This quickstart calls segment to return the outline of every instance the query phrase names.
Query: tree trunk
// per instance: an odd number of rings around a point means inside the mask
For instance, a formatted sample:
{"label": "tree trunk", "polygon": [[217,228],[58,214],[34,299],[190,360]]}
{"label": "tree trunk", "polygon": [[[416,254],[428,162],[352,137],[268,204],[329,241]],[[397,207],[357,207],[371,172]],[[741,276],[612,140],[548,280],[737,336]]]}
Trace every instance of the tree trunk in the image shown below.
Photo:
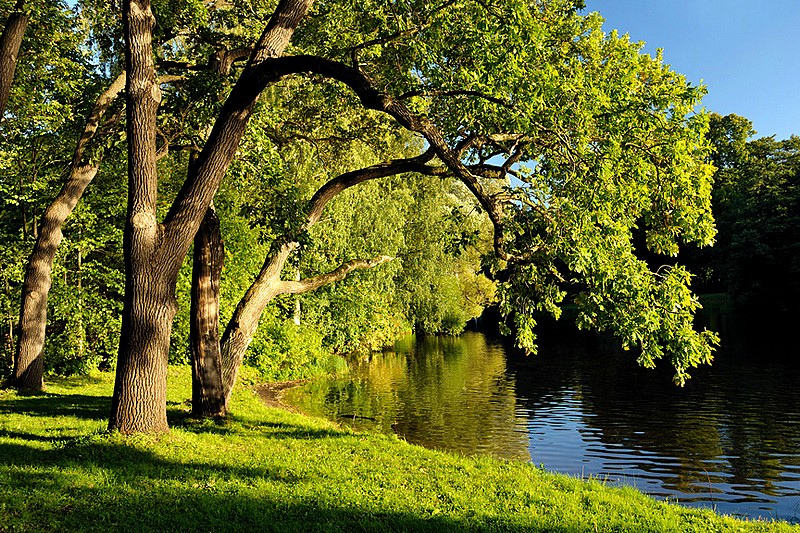
{"label": "tree trunk", "polygon": [[222,369],[225,405],[229,402],[245,354],[255,334],[261,315],[266,307],[273,298],[280,293],[281,282],[280,277],[281,270],[290,253],[296,248],[297,243],[290,243],[279,247],[266,258],[259,274],[254,282],[248,289],[238,304],[224,332],[221,343]]}
{"label": "tree trunk", "polygon": [[152,30],[155,24],[149,0],[125,0],[123,15],[127,79],[126,85],[128,157],[128,206],[124,240],[126,282],[119,353],[109,429],[127,433],[168,431],[166,412],[166,377],[172,321],[177,308],[174,291],[178,270],[159,253],[164,231],[156,217],[157,185],[156,156],[156,114],[161,96],[156,79],[152,51]]}
{"label": "tree trunk", "polygon": [[170,334],[175,308],[175,287],[178,270],[240,142],[261,90],[252,77],[253,67],[265,59],[280,56],[313,0],[280,0],[245,70],[226,101],[204,147],[161,225],[156,222],[157,179],[155,160],[156,112],[161,94],[156,83],[151,44],[154,21],[149,0],[125,0],[123,18],[126,43],[128,156],[129,191],[127,220],[124,239],[126,274],[126,289],[117,373],[109,429],[126,433],[167,431],[166,410],[166,372]]}
{"label": "tree trunk", "polygon": [[[343,279],[354,269],[371,268],[391,259],[383,256],[370,260],[354,260],[342,265],[334,271],[303,280],[285,281],[280,280],[280,273],[291,252],[298,246],[298,242],[292,242],[289,236],[284,236],[285,245],[277,245],[266,258],[256,279],[239,303],[224,332],[221,344],[224,392],[226,405],[230,398],[245,354],[255,334],[261,314],[272,299],[279,294],[300,294]],[[345,173],[329,181],[317,190],[309,202],[306,222],[303,229],[308,229],[318,222],[327,203],[342,191],[366,181],[409,172],[416,172],[428,175],[442,175],[443,168],[426,165],[434,156],[433,151],[429,150],[420,156],[392,161]]]}
{"label": "tree trunk", "polygon": [[86,165],[73,170],[68,181],[58,196],[45,212],[37,241],[29,260],[23,284],[19,328],[19,337],[16,350],[11,385],[21,390],[34,391],[43,390],[44,350],[48,295],[52,283],[51,276],[54,257],[63,237],[62,228],[64,222],[73,209],[86,187],[97,173],[98,166]]}
{"label": "tree trunk", "polygon": [[21,45],[29,20],[29,16],[23,12],[24,0],[18,0],[11,15],[8,19],[0,40],[0,120],[2,120],[9,97],[17,63],[18,56]]}
{"label": "tree trunk", "polygon": [[54,258],[63,237],[62,226],[75,207],[87,187],[98,172],[99,161],[84,165],[83,159],[86,148],[94,136],[106,111],[125,86],[125,75],[121,74],[98,99],[88,118],[82,134],[77,143],[68,178],[57,196],[45,211],[34,247],[28,262],[22,289],[22,299],[19,318],[19,335],[14,360],[14,370],[9,385],[26,390],[39,390],[43,389],[44,350],[48,297],[51,286],[51,276]]}
{"label": "tree trunk", "polygon": [[221,417],[226,415],[226,406],[223,392],[219,329],[219,284],[224,258],[224,245],[221,237],[219,220],[212,205],[207,211],[194,242],[194,252],[191,301],[190,345],[192,357],[192,412],[195,417]]}

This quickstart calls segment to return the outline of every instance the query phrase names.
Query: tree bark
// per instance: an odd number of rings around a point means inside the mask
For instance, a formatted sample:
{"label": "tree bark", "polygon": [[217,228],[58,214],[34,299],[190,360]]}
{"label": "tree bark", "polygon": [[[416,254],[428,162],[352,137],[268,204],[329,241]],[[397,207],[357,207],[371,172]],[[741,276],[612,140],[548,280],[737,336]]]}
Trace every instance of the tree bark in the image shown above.
{"label": "tree bark", "polygon": [[109,429],[127,433],[168,431],[166,412],[166,379],[171,327],[177,307],[174,291],[178,271],[161,259],[158,248],[164,233],[156,218],[157,182],[156,159],[156,113],[161,97],[156,78],[152,52],[152,32],[155,22],[149,0],[126,0],[124,4],[123,21],[126,44],[125,54],[127,77],[126,87],[128,156],[128,205],[124,241],[126,283],[117,369]]}
{"label": "tree bark", "polygon": [[0,40],[0,120],[2,120],[9,97],[17,63],[18,56],[21,45],[29,20],[29,16],[23,12],[24,0],[18,0],[11,15],[8,19]]}
{"label": "tree bark", "polygon": [[240,142],[261,91],[252,82],[251,70],[263,60],[280,56],[313,0],[281,0],[263,33],[247,67],[224,104],[204,147],[162,224],[157,223],[156,212],[157,185],[155,159],[156,112],[161,95],[155,79],[151,41],[154,22],[149,0],[125,0],[123,14],[126,43],[127,97],[129,160],[129,184],[128,213],[124,239],[126,274],[126,290],[116,379],[109,428],[126,433],[167,431],[166,408],[166,374],[170,333],[176,308],[175,287],[179,268]]}
{"label": "tree bark", "polygon": [[192,357],[192,411],[194,416],[207,418],[226,416],[226,406],[223,400],[223,392],[219,329],[219,284],[224,258],[224,246],[221,236],[219,220],[213,206],[209,207],[194,241],[194,249],[191,303],[190,346]]}
{"label": "tree bark", "polygon": [[63,237],[62,226],[75,207],[87,187],[98,172],[100,162],[84,163],[84,157],[86,148],[98,129],[104,114],[125,86],[125,75],[121,73],[99,97],[87,120],[83,133],[77,143],[67,180],[59,193],[43,214],[36,242],[29,258],[22,289],[22,299],[19,318],[19,335],[14,358],[14,367],[10,385],[22,390],[43,390],[44,351],[48,297],[52,283],[51,276],[54,258]]}

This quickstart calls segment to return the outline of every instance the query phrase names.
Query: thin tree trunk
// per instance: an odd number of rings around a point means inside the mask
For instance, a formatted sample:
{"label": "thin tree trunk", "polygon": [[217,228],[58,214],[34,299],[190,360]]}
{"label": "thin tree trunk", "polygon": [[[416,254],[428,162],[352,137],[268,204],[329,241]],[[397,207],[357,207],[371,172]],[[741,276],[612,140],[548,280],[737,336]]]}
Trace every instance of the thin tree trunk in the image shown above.
{"label": "thin tree trunk", "polygon": [[68,179],[57,196],[45,211],[35,244],[29,259],[23,284],[19,321],[19,335],[14,358],[14,368],[10,385],[27,390],[39,390],[43,389],[44,351],[48,297],[52,282],[51,277],[54,258],[63,237],[62,228],[65,221],[72,212],[87,187],[99,170],[99,162],[84,164],[82,161],[86,147],[98,129],[102,116],[125,86],[125,75],[121,74],[98,99],[88,119],[82,135],[77,144]]}
{"label": "thin tree trunk", "polygon": [[192,357],[192,407],[193,415],[199,417],[220,417],[226,415],[226,407],[223,396],[221,360],[219,332],[219,284],[224,258],[224,245],[221,237],[219,220],[213,206],[209,207],[194,241],[194,252],[191,301],[190,345]]}
{"label": "thin tree trunk", "polygon": [[48,296],[52,283],[51,277],[53,261],[58,247],[63,237],[62,226],[67,217],[72,211],[83,192],[98,170],[96,166],[83,166],[75,170],[56,199],[45,211],[39,235],[29,260],[23,284],[18,339],[11,385],[21,390],[34,391],[43,389],[44,349]]}
{"label": "thin tree trunk", "polygon": [[[221,343],[224,392],[226,405],[230,398],[245,354],[255,334],[261,314],[272,299],[279,294],[300,294],[343,279],[353,270],[373,267],[391,259],[385,255],[369,260],[354,260],[344,264],[332,272],[299,281],[282,281],[279,275],[290,254],[298,245],[287,236],[283,237],[285,244],[275,246],[265,260],[257,277],[237,306],[224,332]],[[417,157],[395,160],[342,174],[324,184],[314,195],[309,202],[307,219],[303,229],[309,229],[319,220],[327,203],[344,190],[363,182],[409,172],[415,172],[435,176],[443,175],[443,167],[434,167],[426,165],[434,156],[434,152],[430,150]]]}
{"label": "thin tree trunk", "polygon": [[0,40],[0,120],[2,120],[9,97],[17,63],[18,56],[21,45],[29,20],[29,16],[23,12],[24,0],[18,0],[11,15],[8,19]]}

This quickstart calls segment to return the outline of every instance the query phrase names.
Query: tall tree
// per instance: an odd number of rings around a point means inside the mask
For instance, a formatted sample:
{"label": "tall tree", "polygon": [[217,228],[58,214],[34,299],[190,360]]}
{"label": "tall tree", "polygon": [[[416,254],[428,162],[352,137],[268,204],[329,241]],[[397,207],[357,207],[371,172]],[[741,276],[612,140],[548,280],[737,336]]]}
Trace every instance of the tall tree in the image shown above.
{"label": "tall tree", "polygon": [[152,46],[152,33],[155,22],[149,1],[125,0],[124,7],[126,52],[129,160],[129,190],[127,223],[125,235],[126,269],[126,294],[116,379],[109,428],[125,433],[166,431],[166,373],[171,325],[176,309],[174,289],[180,266],[242,137],[259,95],[253,75],[266,60],[280,56],[312,3],[308,0],[281,0],[254,48],[248,64],[229,96],[190,174],[162,224],[157,221],[156,126],[155,122],[160,93],[155,74]]}
{"label": "tall tree", "polygon": [[[702,93],[663,65],[661,58],[643,55],[627,39],[602,33],[599,15],[579,16],[574,1],[552,0],[535,4],[506,0],[491,3],[447,2],[436,6],[421,1],[398,5],[319,3],[319,16],[309,18],[298,33],[295,56],[282,55],[312,2],[281,0],[220,112],[203,150],[161,225],[156,220],[153,153],[155,148],[154,116],[157,89],[148,38],[153,25],[148,2],[126,2],[129,87],[129,123],[141,111],[141,132],[129,124],[131,186],[126,244],[128,281],[121,347],[110,428],[125,432],[166,430],[164,395],[168,337],[175,304],[173,292],[178,269],[240,141],[261,91],[282,78],[300,76],[340,87],[353,106],[390,118],[397,126],[420,137],[440,166],[466,186],[493,224],[497,270],[505,279],[502,287],[503,310],[515,320],[518,344],[530,350],[534,345],[534,310],[556,313],[567,292],[577,294],[580,325],[614,331],[625,346],[639,349],[639,362],[648,366],[668,354],[678,383],[684,383],[689,368],[710,361],[714,334],[694,332],[691,319],[699,304],[688,289],[688,273],[679,267],[662,267],[653,272],[634,252],[632,228],[646,227],[647,245],[655,252],[674,255],[680,241],[711,242],[714,230],[709,210],[711,166],[707,165],[706,116],[691,114]],[[273,250],[278,265],[294,246],[280,242]],[[130,33],[133,14],[149,21]]]}
{"label": "tall tree", "polygon": [[48,296],[52,282],[51,277],[54,257],[63,237],[62,226],[75,207],[87,187],[99,170],[100,160],[97,156],[91,157],[87,152],[87,148],[100,127],[103,116],[125,86],[125,73],[119,75],[100,96],[93,107],[75,149],[68,176],[60,192],[44,212],[39,229],[38,237],[28,261],[23,284],[19,323],[19,336],[14,361],[14,369],[10,384],[22,390],[39,390],[43,389],[44,349],[47,316]]}

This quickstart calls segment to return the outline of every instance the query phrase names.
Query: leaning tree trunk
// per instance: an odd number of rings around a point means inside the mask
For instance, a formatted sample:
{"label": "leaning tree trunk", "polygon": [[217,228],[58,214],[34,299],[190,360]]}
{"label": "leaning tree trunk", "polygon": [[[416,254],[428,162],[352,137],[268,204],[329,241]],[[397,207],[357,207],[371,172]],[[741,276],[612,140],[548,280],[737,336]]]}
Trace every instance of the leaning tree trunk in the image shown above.
{"label": "leaning tree trunk", "polygon": [[75,169],[57,198],[45,211],[37,240],[27,266],[23,286],[18,339],[11,385],[21,390],[35,391],[43,389],[44,347],[47,313],[48,294],[52,283],[51,276],[54,257],[63,237],[62,230],[63,223],[74,208],[86,187],[98,171],[98,166],[86,165]]}
{"label": "leaning tree trunk", "polygon": [[221,417],[226,415],[226,406],[223,399],[222,369],[219,333],[219,284],[224,258],[224,246],[221,236],[219,220],[212,204],[207,212],[194,241],[194,250],[191,301],[190,344],[192,359],[192,412],[195,417]]}
{"label": "leaning tree trunk", "polygon": [[100,161],[86,163],[84,156],[86,148],[98,129],[104,114],[125,86],[125,74],[120,74],[99,97],[88,118],[82,134],[77,143],[67,180],[59,193],[45,211],[41,222],[37,239],[29,259],[23,284],[19,321],[19,335],[14,360],[14,370],[9,384],[22,390],[39,390],[43,389],[44,351],[48,297],[52,282],[51,277],[54,258],[63,237],[62,226],[75,207],[87,187],[98,172]]}
{"label": "leaning tree trunk", "polygon": [[8,19],[0,40],[0,119],[1,121],[8,101],[17,63],[18,56],[21,45],[29,20],[29,16],[23,12],[24,0],[18,0],[11,15]]}
{"label": "leaning tree trunk", "polygon": [[[221,344],[224,396],[225,405],[229,402],[245,353],[253,339],[262,313],[271,300],[281,294],[300,294],[343,279],[353,270],[371,268],[393,258],[386,256],[380,256],[373,259],[359,259],[348,261],[332,271],[302,280],[284,281],[280,279],[282,269],[291,252],[299,245],[288,236],[278,240],[265,260],[257,277],[237,306],[224,332]],[[317,190],[309,202],[307,216],[303,229],[307,230],[318,222],[327,203],[342,191],[366,181],[411,172],[434,176],[442,176],[445,169],[426,165],[434,156],[433,151],[429,150],[416,157],[395,160],[344,173],[330,180]]]}

